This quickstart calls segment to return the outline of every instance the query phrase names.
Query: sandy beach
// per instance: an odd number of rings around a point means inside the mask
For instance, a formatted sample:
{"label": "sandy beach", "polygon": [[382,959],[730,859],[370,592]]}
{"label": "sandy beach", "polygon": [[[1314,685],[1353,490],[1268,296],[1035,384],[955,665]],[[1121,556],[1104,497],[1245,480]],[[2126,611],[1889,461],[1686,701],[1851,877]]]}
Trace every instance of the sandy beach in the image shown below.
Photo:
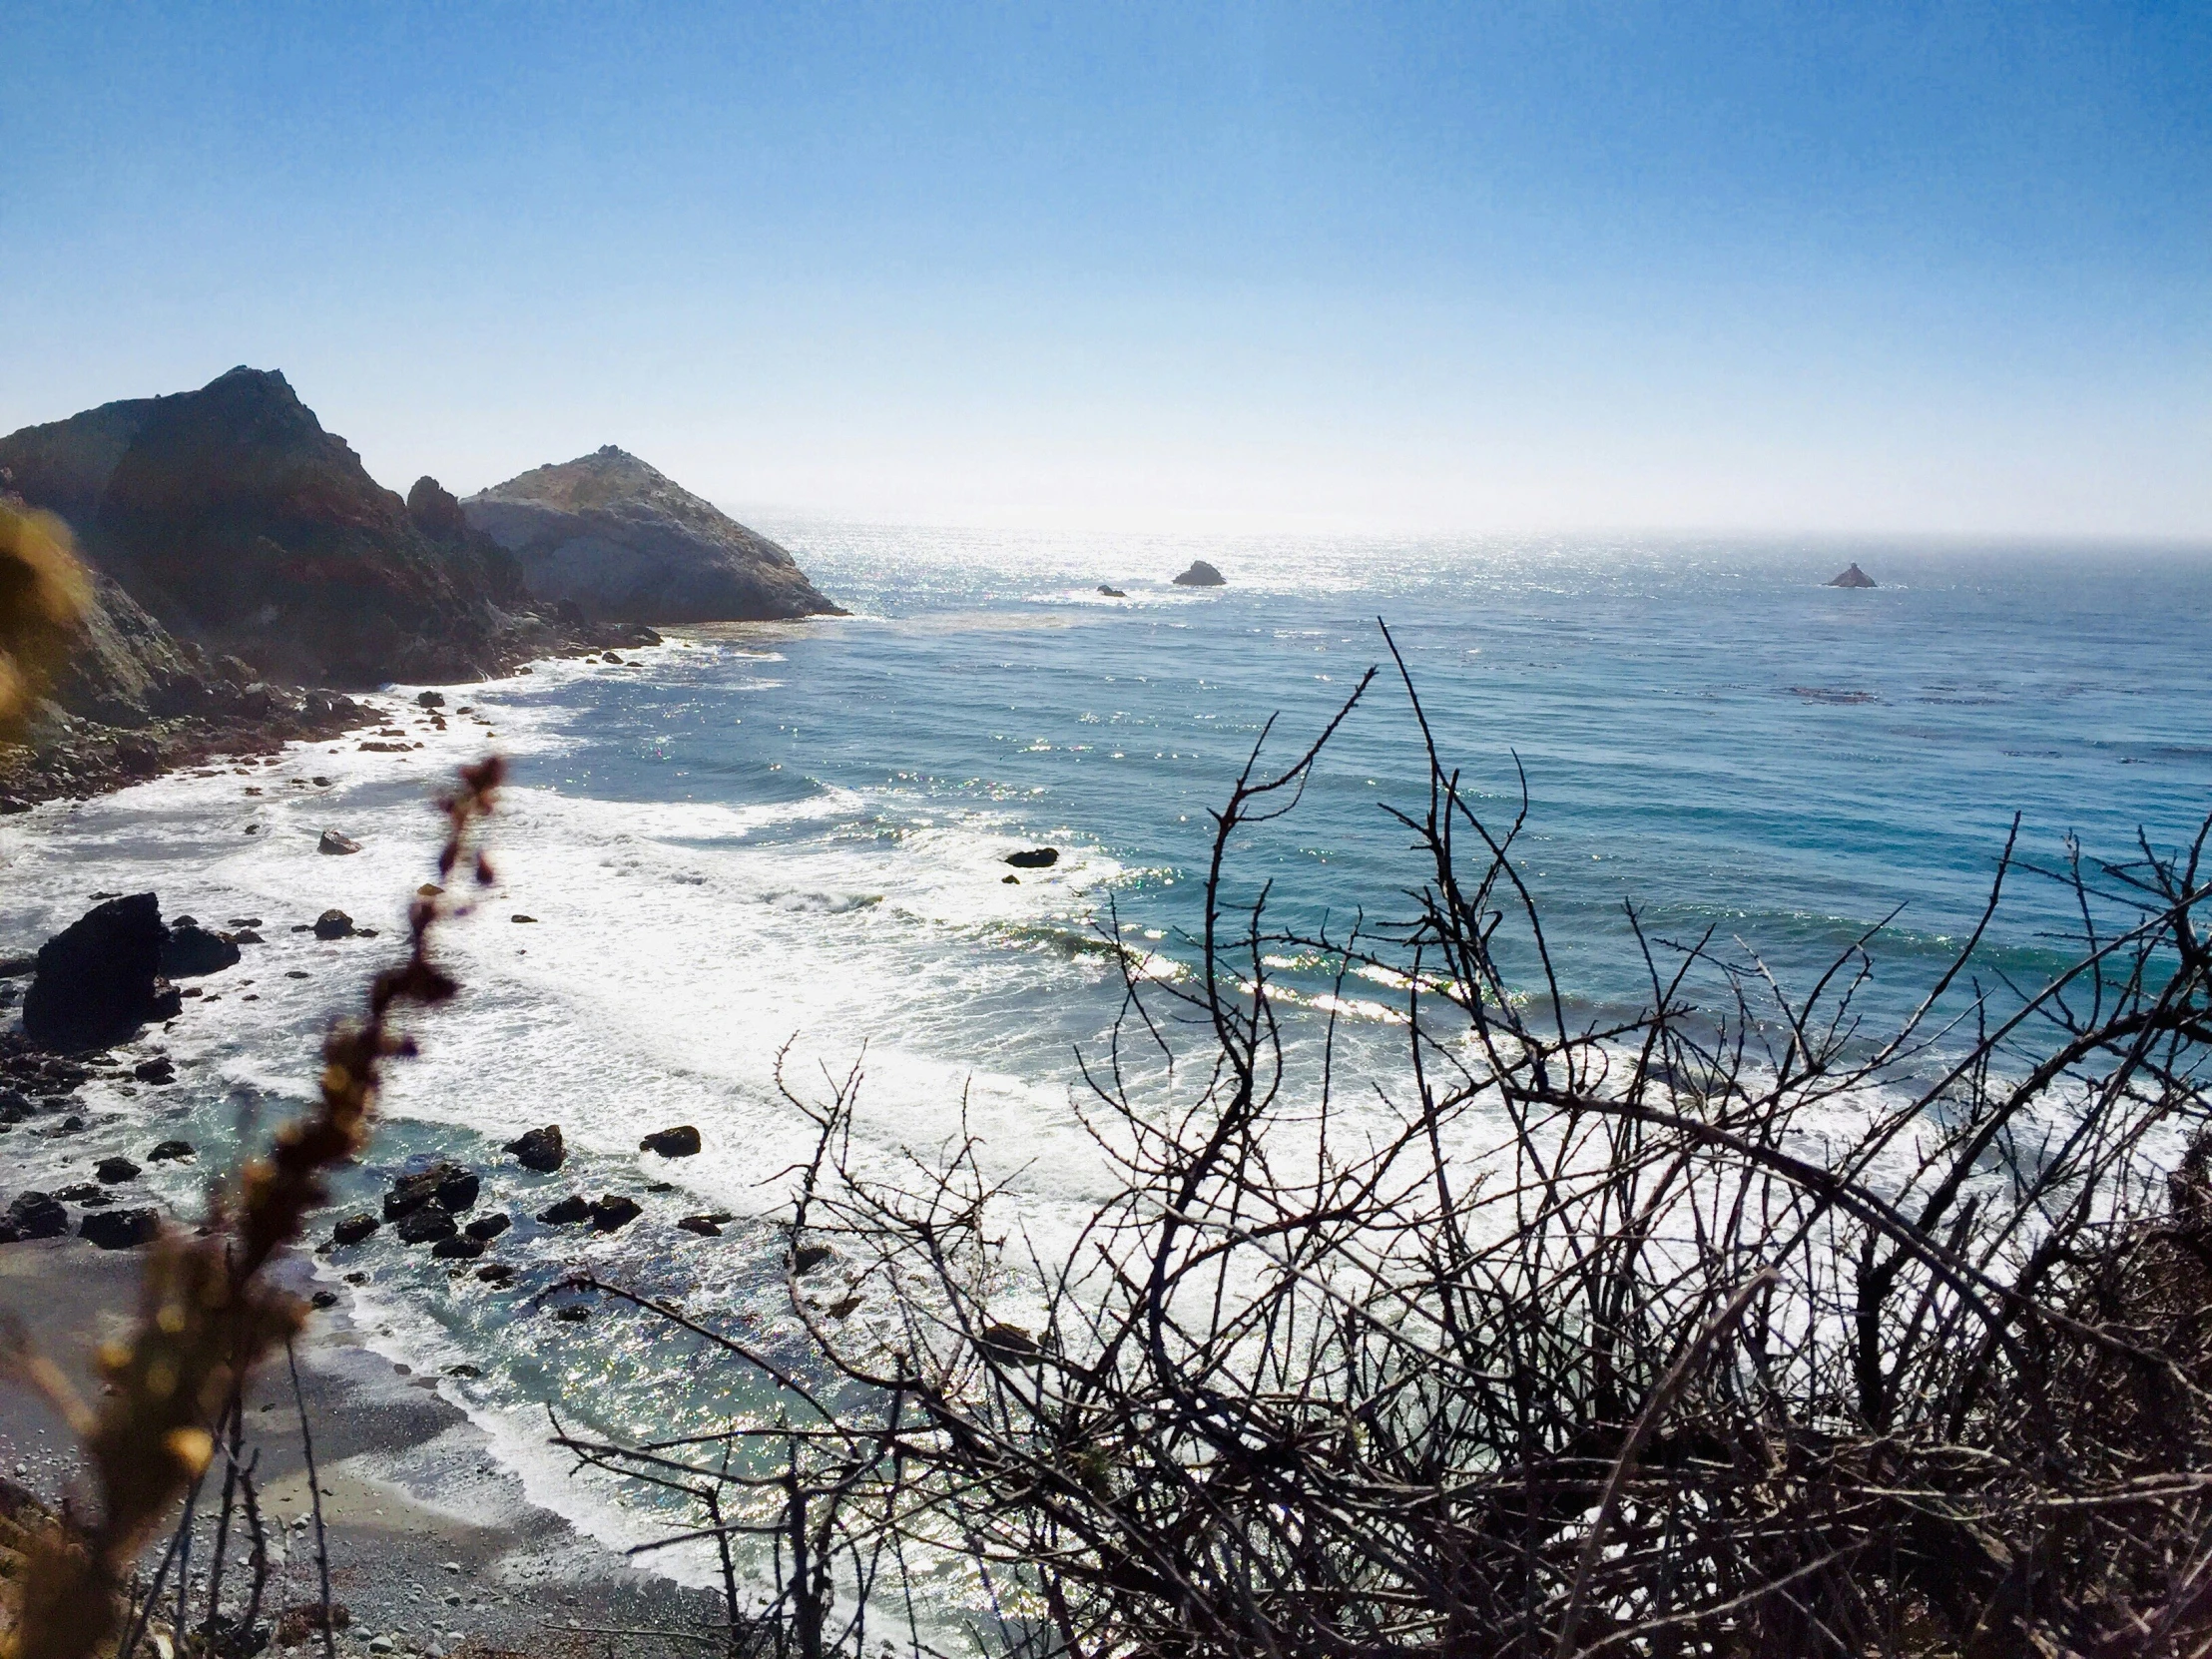
{"label": "sandy beach", "polygon": [[[341,1305],[314,1313],[298,1350],[301,1389],[322,1487],[333,1599],[351,1615],[338,1651],[356,1654],[600,1654],[614,1650],[701,1653],[724,1617],[719,1600],[640,1570],[525,1497],[519,1480],[490,1457],[486,1438],[423,1378],[365,1349]],[[97,1395],[88,1361],[97,1342],[125,1328],[135,1295],[138,1257],[67,1238],[0,1247],[0,1315],[17,1323],[37,1350],[56,1361],[87,1399]],[[265,1613],[315,1601],[317,1573],[299,1421],[288,1377],[281,1362],[257,1376],[248,1396],[249,1454],[257,1450],[275,1560]],[[0,1385],[0,1470],[51,1504],[82,1489],[75,1442],[45,1402],[20,1385]],[[205,1562],[215,1524],[212,1482],[199,1507],[193,1558]],[[246,1554],[233,1531],[231,1575]],[[148,1572],[158,1564],[166,1538],[148,1553]]]}

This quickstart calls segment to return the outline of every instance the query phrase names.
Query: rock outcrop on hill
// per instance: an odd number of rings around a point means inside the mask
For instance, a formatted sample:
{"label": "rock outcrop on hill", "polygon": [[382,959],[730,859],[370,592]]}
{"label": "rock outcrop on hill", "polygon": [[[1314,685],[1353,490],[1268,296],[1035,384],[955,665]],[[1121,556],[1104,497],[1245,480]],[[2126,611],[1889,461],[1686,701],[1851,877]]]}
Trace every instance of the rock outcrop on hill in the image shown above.
{"label": "rock outcrop on hill", "polygon": [[[520,600],[519,573],[503,551],[443,509],[452,497],[417,484],[418,510],[374,481],[345,441],[325,430],[280,374],[240,367],[194,392],[114,403],[0,439],[1,485],[69,520],[84,555],[171,632],[212,652],[243,657],[264,677],[309,684],[368,685],[396,679],[476,679],[560,643],[548,622],[507,609]],[[115,627],[126,634],[135,620],[123,612]]]}
{"label": "rock outcrop on hill", "polygon": [[571,601],[588,617],[657,625],[842,614],[811,584],[787,550],[734,520],[633,455],[611,445],[587,456],[524,473],[462,502],[468,521],[514,553],[530,593],[542,600]]}

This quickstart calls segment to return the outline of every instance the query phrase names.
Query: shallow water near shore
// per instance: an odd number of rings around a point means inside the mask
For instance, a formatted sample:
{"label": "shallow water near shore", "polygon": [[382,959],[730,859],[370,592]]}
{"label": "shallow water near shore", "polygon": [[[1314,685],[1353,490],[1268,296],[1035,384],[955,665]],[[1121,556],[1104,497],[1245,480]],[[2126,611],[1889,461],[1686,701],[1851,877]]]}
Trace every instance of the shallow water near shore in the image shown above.
{"label": "shallow water near shore", "polygon": [[[1895,909],[1864,1004],[1875,1018],[1902,1015],[1976,916],[2015,809],[2025,853],[2055,863],[2070,831],[2093,856],[2186,840],[2212,805],[2212,553],[1877,544],[1259,542],[1034,537],[800,525],[780,534],[851,618],[692,631],[616,665],[559,663],[496,685],[448,689],[447,731],[429,731],[399,690],[383,699],[421,748],[397,755],[306,745],[269,766],[168,779],[0,824],[0,953],[30,948],[104,891],[144,890],[212,925],[257,916],[266,939],[159,1033],[181,1074],[168,1089],[89,1085],[82,1134],[7,1136],[8,1191],[84,1180],[94,1158],[180,1136],[201,1148],[199,1164],[150,1166],[143,1183],[183,1208],[244,1138],[307,1098],[320,1028],[393,953],[437,831],[423,799],[452,766],[492,746],[517,769],[492,840],[502,885],[445,940],[466,995],[421,1024],[422,1058],[397,1070],[377,1147],[344,1196],[365,1203],[409,1160],[449,1155],[486,1173],[480,1205],[519,1217],[491,1253],[523,1270],[505,1293],[382,1236],[325,1260],[328,1275],[363,1274],[356,1319],[378,1349],[421,1370],[475,1369],[443,1382],[542,1501],[617,1543],[645,1540],[659,1515],[567,1473],[546,1445],[548,1404],[584,1425],[676,1433],[749,1403],[745,1382],[631,1314],[560,1323],[538,1296],[577,1265],[772,1332],[776,1212],[813,1129],[778,1090],[778,1066],[803,1095],[862,1065],[861,1157],[881,1166],[968,1129],[1019,1188],[1040,1239],[1078,1216],[1103,1179],[1072,1105],[1077,1051],[1097,1053],[1120,1007],[1119,973],[1096,933],[1110,906],[1162,975],[1188,968],[1216,807],[1273,715],[1272,754],[1294,758],[1385,649],[1376,618],[1388,621],[1447,758],[1502,828],[1529,793],[1523,866],[1577,1009],[1636,1003],[1646,973],[1622,906],[1662,937],[1739,937],[1796,985]],[[1271,880],[1277,920],[1304,929],[1406,914],[1407,833],[1378,807],[1425,802],[1423,761],[1401,688],[1385,677],[1344,728],[1295,818],[1234,847],[1233,896]],[[2055,885],[2017,881],[1991,940],[1992,959],[2029,979],[2063,959],[2070,916]],[[604,1239],[528,1219],[568,1192],[633,1194],[646,1215]],[[557,1176],[522,1173],[499,1145],[543,1122],[563,1125],[573,1157]],[[289,929],[334,904],[382,936],[325,943]],[[645,1131],[698,1124],[703,1154],[671,1161],[637,1150]],[[1229,588],[1190,592],[1165,581],[1196,556],[1223,568]],[[720,1240],[676,1231],[674,1218],[707,1209],[739,1217]],[[1355,1053],[1386,1055],[1390,1033],[1351,1007]],[[1050,870],[1008,869],[1005,852],[1048,843],[1062,852]],[[1884,584],[1869,592],[1820,585],[1854,559]],[[364,843],[348,858],[314,852],[325,826]]]}

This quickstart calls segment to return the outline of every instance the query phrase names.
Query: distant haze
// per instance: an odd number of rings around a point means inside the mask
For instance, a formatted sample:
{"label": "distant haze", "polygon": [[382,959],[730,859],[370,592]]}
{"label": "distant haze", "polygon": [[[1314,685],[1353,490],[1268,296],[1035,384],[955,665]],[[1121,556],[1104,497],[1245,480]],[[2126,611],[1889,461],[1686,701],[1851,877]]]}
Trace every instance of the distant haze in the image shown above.
{"label": "distant haze", "polygon": [[0,71],[0,432],[110,399],[199,386],[237,362],[274,368],[396,489],[429,471],[459,494],[614,442],[740,514],[1026,526],[1355,531],[1603,527],[2212,537],[2212,8],[2173,6],[1504,4],[1499,6],[12,7]]}

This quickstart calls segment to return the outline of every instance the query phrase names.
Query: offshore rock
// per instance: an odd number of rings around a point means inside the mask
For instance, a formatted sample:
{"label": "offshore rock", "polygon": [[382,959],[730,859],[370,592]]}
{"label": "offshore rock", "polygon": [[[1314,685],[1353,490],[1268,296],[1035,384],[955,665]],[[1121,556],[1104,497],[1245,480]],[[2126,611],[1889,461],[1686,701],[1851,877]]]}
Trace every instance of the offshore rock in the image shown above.
{"label": "offshore rock", "polygon": [[395,1231],[403,1243],[413,1245],[450,1239],[459,1232],[458,1225],[452,1215],[441,1206],[433,1202],[411,1210],[397,1220]]}
{"label": "offshore rock", "polygon": [[38,953],[36,975],[23,1003],[25,1034],[39,1047],[60,1051],[100,1048],[128,1040],[147,1022],[174,1016],[181,1006],[176,990],[158,977],[165,936],[156,894],[148,892],[106,900],[44,944]]}
{"label": "offshore rock", "polygon": [[620,1195],[605,1195],[592,1206],[592,1221],[595,1231],[611,1232],[619,1229],[642,1213],[642,1207],[634,1199]]}
{"label": "offshore rock", "polygon": [[462,505],[470,524],[488,534],[517,558],[529,592],[539,600],[573,603],[579,617],[658,624],[785,619],[842,612],[813,587],[786,549],[735,521],[633,455],[611,445],[575,460],[536,468],[469,498]]}
{"label": "offshore rock", "polygon": [[558,1201],[537,1215],[537,1221],[549,1225],[572,1225],[590,1218],[593,1213],[591,1202],[580,1195],[572,1195]]}
{"label": "offshore rock", "polygon": [[333,907],[322,912],[310,927],[316,938],[327,941],[350,936],[355,931],[353,922],[347,913]]}
{"label": "offshore rock", "polygon": [[1049,845],[1012,852],[1005,855],[1002,861],[1019,868],[1041,868],[1050,867],[1057,863],[1060,855],[1058,848]]}
{"label": "offshore rock", "polygon": [[466,1211],[474,1205],[481,1187],[476,1174],[450,1162],[442,1161],[427,1169],[398,1179],[382,1200],[384,1220],[396,1220],[433,1203],[449,1214]]}
{"label": "offshore rock", "polygon": [[1190,587],[1216,587],[1226,585],[1226,579],[1216,567],[1204,560],[1194,560],[1188,569],[1172,578],[1174,585]]}
{"label": "offshore rock", "polygon": [[236,965],[241,959],[240,945],[222,934],[203,927],[184,917],[169,929],[160,954],[160,973],[169,978],[204,976]]}
{"label": "offshore rock", "polygon": [[558,1125],[548,1125],[528,1131],[504,1146],[503,1150],[514,1156],[523,1167],[541,1173],[550,1173],[559,1169],[565,1161],[565,1147],[562,1132]]}
{"label": "offshore rock", "polygon": [[1839,588],[1866,589],[1876,588],[1878,584],[1863,571],[1855,561],[1846,570],[1830,580],[1826,585]]}
{"label": "offshore rock", "polygon": [[640,1150],[651,1151],[668,1158],[689,1157],[699,1154],[702,1147],[700,1132],[695,1126],[685,1125],[662,1130],[646,1136],[640,1143]]}
{"label": "offshore rock", "polygon": [[362,1211],[342,1219],[333,1227],[332,1238],[334,1243],[345,1246],[357,1245],[370,1237],[379,1230],[382,1224],[374,1214]]}
{"label": "offshore rock", "polygon": [[329,855],[343,855],[357,853],[360,849],[359,842],[332,829],[325,829],[321,833],[316,849],[318,853]]}

